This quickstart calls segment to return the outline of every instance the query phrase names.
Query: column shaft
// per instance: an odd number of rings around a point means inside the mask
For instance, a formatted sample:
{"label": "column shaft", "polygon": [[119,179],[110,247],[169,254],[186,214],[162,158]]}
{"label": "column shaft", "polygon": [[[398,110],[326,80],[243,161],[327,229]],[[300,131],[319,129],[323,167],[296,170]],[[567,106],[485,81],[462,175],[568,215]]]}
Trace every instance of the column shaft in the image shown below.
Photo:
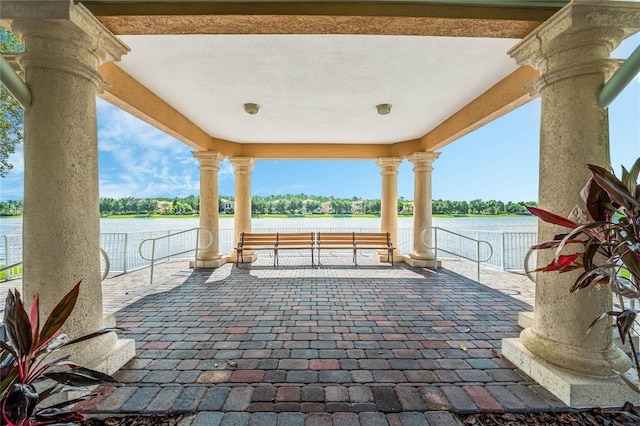
{"label": "column shaft", "polygon": [[[25,110],[24,127],[24,152],[25,174],[23,227],[24,297],[28,305],[37,292],[40,297],[40,318],[46,318],[62,297],[79,281],[83,281],[75,309],[62,330],[72,339],[104,328],[99,246],[100,240],[97,129],[95,97],[103,82],[96,69],[101,62],[119,58],[129,49],[104,28],[83,6],[58,1],[59,13],[54,20],[42,15],[41,6],[26,1],[19,5],[15,3],[5,11],[5,18],[16,17],[11,22],[11,30],[21,39],[26,51],[18,56],[18,62],[24,72],[26,82],[32,93],[33,105]],[[76,362],[112,373],[134,355],[133,341],[119,341],[113,332],[74,348],[72,355]],[[117,361],[111,357],[117,351]]]}
{"label": "column shaft", "polygon": [[[432,193],[431,174],[433,170],[432,164],[438,157],[441,153],[431,152],[415,152],[407,158],[414,164],[414,209],[413,232],[413,239],[412,250],[405,261],[413,266],[431,266],[429,261],[434,259],[434,255],[433,250],[427,248],[423,245],[421,236],[423,231],[432,226]],[[428,231],[425,235],[425,241],[428,246],[432,246],[432,232]]]}
{"label": "column shaft", "polygon": [[[590,176],[586,163],[609,167],[609,155],[607,111],[599,107],[598,96],[604,83],[619,64],[609,59],[610,52],[628,33],[624,25],[640,25],[640,7],[622,2],[604,2],[597,5],[577,1],[571,3],[509,52],[519,63],[532,65],[541,71],[541,78],[531,88],[541,96],[540,170],[539,203],[542,208],[567,216],[576,205],[584,206],[579,194]],[[534,325],[522,331],[520,339],[505,339],[502,346],[505,356],[567,403],[576,406],[593,404],[612,405],[627,390],[626,386],[604,381],[604,377],[616,376],[613,370],[623,372],[629,368],[629,358],[614,345],[611,328],[603,321],[587,334],[588,327],[594,319],[611,308],[611,291],[589,288],[570,295],[568,290],[580,273],[576,271],[572,273],[537,273]],[[557,234],[567,232],[566,228],[539,222],[539,238],[541,242],[550,240]],[[541,252],[538,256],[538,265],[550,263],[553,254]],[[599,381],[589,382],[588,377],[598,377]]]}
{"label": "column shaft", "polygon": [[[398,223],[397,200],[397,183],[398,167],[403,159],[395,157],[379,158],[376,162],[381,169],[382,182],[381,195],[381,232],[388,232],[395,247],[397,247],[398,241]],[[384,257],[386,260],[386,251]]]}
{"label": "column shaft", "polygon": [[[550,55],[547,71],[537,85],[542,101],[540,144],[540,170],[539,203],[541,207],[566,216],[577,205],[581,205],[580,191],[590,176],[585,164],[595,164],[609,168],[608,113],[598,105],[598,94],[614,64],[608,61],[608,40],[604,39],[594,46],[583,47],[579,41],[587,35],[582,33],[563,36],[564,49]],[[611,304],[611,293],[591,288],[572,294],[567,291],[580,274],[576,272],[563,274],[538,273],[536,288],[536,305],[533,327],[522,332],[521,338],[528,349],[558,366],[590,375],[613,375],[612,367],[619,371],[628,369],[626,356],[613,344],[611,331],[603,321],[588,335],[586,331],[593,320],[603,312],[608,311]],[[539,241],[547,241],[565,230],[540,221],[539,228]],[[550,260],[551,253],[543,253],[539,259],[540,264]],[[577,46],[571,49],[566,46]]]}
{"label": "column shaft", "polygon": [[[236,179],[235,186],[235,200],[234,223],[234,242],[237,244],[243,232],[251,232],[251,169],[256,161],[252,158],[238,157],[230,159],[235,168],[235,175]],[[243,255],[244,261],[251,261],[256,260],[252,252],[244,251]],[[234,249],[234,256],[238,256],[237,255]]]}
{"label": "column shaft", "polygon": [[[197,267],[218,267],[227,262],[220,253],[219,242],[218,173],[219,170],[218,165],[225,158],[221,153],[214,151],[208,151],[204,152],[194,152],[193,154],[200,164],[200,227],[207,229],[213,234],[213,242],[209,248],[198,253]],[[200,244],[205,245],[209,239],[204,235],[201,235]]]}

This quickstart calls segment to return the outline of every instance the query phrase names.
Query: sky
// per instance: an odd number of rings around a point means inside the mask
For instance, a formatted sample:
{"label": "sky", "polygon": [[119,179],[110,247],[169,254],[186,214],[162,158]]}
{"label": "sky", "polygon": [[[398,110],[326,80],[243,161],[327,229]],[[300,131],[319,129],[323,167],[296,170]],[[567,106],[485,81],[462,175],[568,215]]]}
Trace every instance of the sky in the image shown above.
{"label": "sky", "polygon": [[[536,201],[538,197],[538,179],[540,102],[538,98],[439,150],[442,155],[433,163],[432,186],[433,199],[466,200]],[[132,196],[137,198],[182,197],[199,194],[199,165],[192,155],[193,149],[97,97],[100,197],[120,198]],[[252,196],[299,194],[351,198],[380,199],[381,179],[379,167],[371,160],[347,161],[258,160],[253,168],[252,181]],[[613,170],[619,174],[621,164],[629,168],[640,155],[640,75],[637,76],[609,107],[611,157]],[[23,199],[24,166],[22,145],[10,159],[15,168],[0,180],[0,200]],[[399,167],[398,196],[413,200],[413,180],[412,163],[405,159]],[[233,167],[227,158],[219,166],[219,194],[234,196]],[[626,59],[640,43],[640,33],[627,39],[613,52],[612,57]]]}

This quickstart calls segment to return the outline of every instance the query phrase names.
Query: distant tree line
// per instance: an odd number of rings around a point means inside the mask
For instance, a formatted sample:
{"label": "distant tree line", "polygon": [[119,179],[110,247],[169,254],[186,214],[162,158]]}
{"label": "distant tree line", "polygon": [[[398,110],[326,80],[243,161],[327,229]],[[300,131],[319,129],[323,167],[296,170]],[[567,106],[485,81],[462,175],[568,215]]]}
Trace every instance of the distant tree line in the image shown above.
{"label": "distant tree line", "polygon": [[193,214],[199,212],[199,197],[192,195],[182,198],[139,198],[129,197],[117,199],[111,198],[100,198],[100,215],[106,215],[141,214],[152,214],[156,213],[167,214]]}
{"label": "distant tree line", "polygon": [[23,204],[22,200],[10,200],[6,201],[0,201],[0,216],[9,216],[18,215],[22,214]]}
{"label": "distant tree line", "polygon": [[[284,195],[256,196],[252,197],[252,214],[258,215],[263,214],[367,214],[380,215],[381,203],[379,199],[342,198],[328,197],[300,194],[294,195]],[[162,214],[166,215],[185,214],[199,214],[200,196],[190,195],[186,197],[164,198],[139,198],[129,197],[117,199],[113,198],[100,198],[100,215],[149,214]],[[526,206],[538,206],[535,201],[507,202],[492,200],[485,201],[480,199],[468,201],[456,201],[437,199],[432,201],[432,214],[464,215],[469,214],[491,215],[500,214],[527,214]],[[19,200],[0,201],[0,216],[22,215],[23,202]],[[218,211],[223,214],[234,214],[234,196],[218,196]],[[413,202],[400,197],[398,201],[398,213],[413,214]]]}
{"label": "distant tree line", "polygon": [[528,213],[526,206],[537,206],[537,202],[531,201],[509,202],[505,203],[501,201],[493,200],[485,201],[480,199],[476,199],[469,201],[455,201],[438,199],[432,201],[432,210],[433,214],[484,214],[488,215],[503,214],[524,214]]}

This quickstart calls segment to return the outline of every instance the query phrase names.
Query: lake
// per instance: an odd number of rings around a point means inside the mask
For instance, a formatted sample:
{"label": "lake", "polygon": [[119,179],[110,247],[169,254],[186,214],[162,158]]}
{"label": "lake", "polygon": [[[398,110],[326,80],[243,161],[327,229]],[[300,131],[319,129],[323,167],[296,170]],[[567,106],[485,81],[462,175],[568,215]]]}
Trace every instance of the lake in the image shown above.
{"label": "lake", "polygon": [[[489,216],[486,217],[433,218],[433,225],[450,230],[512,232],[537,232],[537,218],[533,216],[523,216],[505,217]],[[252,219],[253,230],[257,230],[269,228],[281,229],[290,228],[315,230],[321,228],[344,228],[348,229],[367,228],[380,228],[380,218],[269,218],[265,219]],[[157,230],[181,230],[193,228],[199,226],[199,218],[193,218],[183,219],[179,218],[137,218],[133,219],[101,219],[101,232],[105,233],[124,232],[124,233]],[[18,234],[22,234],[22,218],[2,218],[0,222],[0,236]],[[401,217],[398,224],[399,229],[411,229],[413,225],[413,218]],[[234,218],[223,218],[219,222],[221,230],[234,228]]]}

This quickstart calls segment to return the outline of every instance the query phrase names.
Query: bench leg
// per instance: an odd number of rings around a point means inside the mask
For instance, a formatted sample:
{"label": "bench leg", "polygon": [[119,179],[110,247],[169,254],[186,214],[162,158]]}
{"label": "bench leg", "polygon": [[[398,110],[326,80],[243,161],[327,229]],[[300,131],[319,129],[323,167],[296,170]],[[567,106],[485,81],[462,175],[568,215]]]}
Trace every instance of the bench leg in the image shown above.
{"label": "bench leg", "polygon": [[357,266],[357,251],[355,248],[353,251],[353,261],[356,266]]}
{"label": "bench leg", "polygon": [[274,249],[274,268],[278,263],[278,250],[276,249]]}

